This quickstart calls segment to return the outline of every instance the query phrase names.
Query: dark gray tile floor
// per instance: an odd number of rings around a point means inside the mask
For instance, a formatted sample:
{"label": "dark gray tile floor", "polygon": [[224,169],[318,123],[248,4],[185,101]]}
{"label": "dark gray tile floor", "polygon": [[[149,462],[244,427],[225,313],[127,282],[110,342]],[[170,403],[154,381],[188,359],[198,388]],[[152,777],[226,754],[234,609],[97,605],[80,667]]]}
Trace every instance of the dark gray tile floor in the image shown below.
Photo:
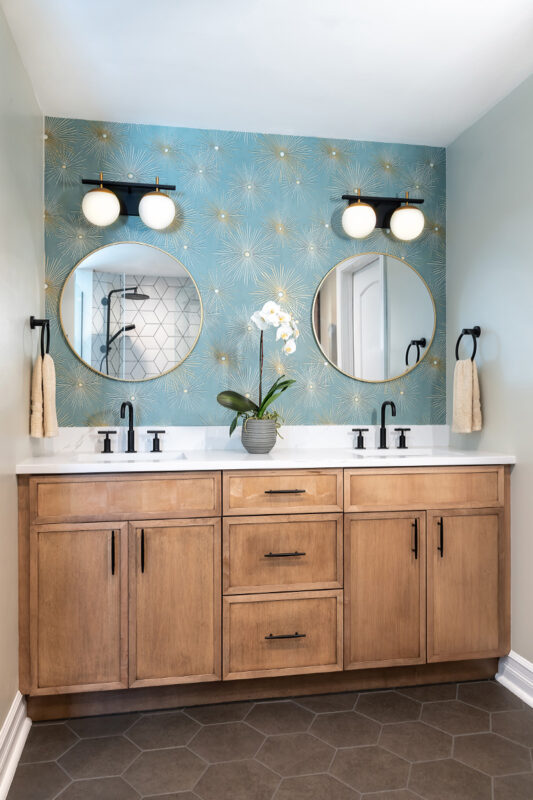
{"label": "dark gray tile floor", "polygon": [[33,725],[7,800],[172,800],[395,800],[533,800],[533,710],[492,680],[472,683],[405,688],[396,690],[338,694],[279,701],[246,702],[162,712],[130,714]]}

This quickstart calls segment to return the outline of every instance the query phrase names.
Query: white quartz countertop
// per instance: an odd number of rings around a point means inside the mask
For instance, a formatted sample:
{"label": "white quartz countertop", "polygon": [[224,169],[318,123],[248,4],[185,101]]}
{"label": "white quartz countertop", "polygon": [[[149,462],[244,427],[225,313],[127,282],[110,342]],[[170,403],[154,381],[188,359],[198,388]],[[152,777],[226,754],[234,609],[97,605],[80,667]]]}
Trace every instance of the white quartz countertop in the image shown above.
{"label": "white quartz countertop", "polygon": [[487,452],[454,450],[444,447],[413,448],[405,450],[391,449],[384,451],[369,449],[361,451],[348,448],[333,448],[321,447],[316,449],[280,447],[265,455],[251,455],[242,450],[191,450],[167,451],[159,454],[145,453],[127,454],[123,453],[103,454],[92,452],[65,452],[28,458],[17,465],[16,473],[20,475],[114,473],[232,470],[330,468],[362,468],[491,465],[514,464],[516,460],[513,455]]}

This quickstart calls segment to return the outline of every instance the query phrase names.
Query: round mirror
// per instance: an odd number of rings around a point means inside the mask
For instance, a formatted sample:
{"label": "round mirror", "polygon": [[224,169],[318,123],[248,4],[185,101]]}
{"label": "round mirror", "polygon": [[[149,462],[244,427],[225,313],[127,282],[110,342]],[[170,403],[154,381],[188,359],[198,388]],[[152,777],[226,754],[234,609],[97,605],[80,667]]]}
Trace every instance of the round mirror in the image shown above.
{"label": "round mirror", "polygon": [[436,322],[435,305],[427,284],[417,271],[401,259],[383,253],[363,253],[345,259],[328,272],[319,285],[313,303],[313,327],[315,336],[322,351],[331,364],[349,377],[368,382],[380,382],[397,378],[413,369],[426,354],[434,337]]}
{"label": "round mirror", "polygon": [[65,282],[60,298],[60,316],[63,332],[72,350],[87,366],[103,375],[117,380],[134,381],[149,380],[171,371],[187,357],[195,346],[202,324],[202,303],[197,286],[187,269],[175,258],[156,247],[142,243],[125,242],[105,246],[89,254],[76,265]]}

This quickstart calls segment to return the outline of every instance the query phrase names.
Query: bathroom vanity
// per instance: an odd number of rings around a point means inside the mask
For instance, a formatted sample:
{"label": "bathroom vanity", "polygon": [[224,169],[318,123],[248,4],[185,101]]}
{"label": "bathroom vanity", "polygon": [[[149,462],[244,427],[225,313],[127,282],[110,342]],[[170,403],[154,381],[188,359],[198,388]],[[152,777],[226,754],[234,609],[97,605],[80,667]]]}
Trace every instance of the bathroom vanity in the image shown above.
{"label": "bathroom vanity", "polygon": [[510,459],[467,454],[439,458],[374,460],[334,451],[300,453],[296,461],[281,451],[275,457],[252,457],[237,453],[195,454],[170,464],[117,463],[111,473],[109,463],[86,464],[49,459],[38,474],[36,462],[19,468],[20,538],[20,689],[28,698],[30,715],[35,719],[244,699],[479,678],[495,675],[498,659],[510,648],[509,571]]}

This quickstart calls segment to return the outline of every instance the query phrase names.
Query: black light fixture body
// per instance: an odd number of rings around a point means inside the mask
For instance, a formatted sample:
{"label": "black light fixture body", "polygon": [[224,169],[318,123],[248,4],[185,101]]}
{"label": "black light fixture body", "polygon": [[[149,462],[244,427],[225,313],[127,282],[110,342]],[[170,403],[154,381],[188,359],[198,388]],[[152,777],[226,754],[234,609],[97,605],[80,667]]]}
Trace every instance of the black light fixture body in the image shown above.
{"label": "black light fixture body", "polygon": [[376,214],[376,228],[389,229],[392,215],[398,208],[407,203],[410,205],[419,205],[424,203],[424,199],[415,199],[408,197],[399,198],[397,197],[382,197],[346,194],[341,198],[348,201],[350,205],[359,201],[369,205],[373,208]]}
{"label": "black light fixture body", "polygon": [[141,199],[145,194],[159,190],[172,191],[176,189],[176,185],[171,185],[156,183],[139,183],[123,181],[115,181],[88,179],[81,179],[82,185],[99,186],[111,190],[118,198],[120,205],[120,214],[126,216],[139,216],[139,204]]}

